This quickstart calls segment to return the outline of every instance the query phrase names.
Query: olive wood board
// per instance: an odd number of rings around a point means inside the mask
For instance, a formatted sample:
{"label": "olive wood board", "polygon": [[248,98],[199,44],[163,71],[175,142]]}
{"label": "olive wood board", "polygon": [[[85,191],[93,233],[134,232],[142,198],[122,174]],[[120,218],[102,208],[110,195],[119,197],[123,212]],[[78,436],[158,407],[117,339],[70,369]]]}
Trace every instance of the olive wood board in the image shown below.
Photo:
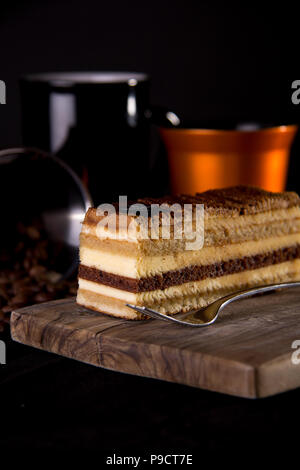
{"label": "olive wood board", "polygon": [[215,324],[202,328],[186,327],[154,319],[139,321],[130,321],[101,314],[77,305],[74,298],[53,301],[22,308],[11,313],[11,333],[13,340],[47,351],[103,368],[141,376],[154,378],[233,395],[251,398],[265,397],[300,387],[300,365],[291,358],[300,357],[291,345],[298,340],[300,348],[300,288],[293,288],[237,301],[226,307]]}

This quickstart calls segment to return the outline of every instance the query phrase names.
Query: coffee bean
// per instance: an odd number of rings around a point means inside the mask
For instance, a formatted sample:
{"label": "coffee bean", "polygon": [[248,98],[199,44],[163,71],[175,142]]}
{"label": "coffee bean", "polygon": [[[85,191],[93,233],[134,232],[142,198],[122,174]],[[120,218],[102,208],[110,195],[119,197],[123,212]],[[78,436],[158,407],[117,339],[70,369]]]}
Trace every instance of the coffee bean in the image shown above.
{"label": "coffee bean", "polygon": [[61,275],[55,271],[55,261],[59,255],[62,248],[62,244],[53,244],[47,239],[41,223],[38,220],[33,223],[27,224],[22,222],[16,223],[17,233],[7,237],[7,244],[4,249],[0,249],[0,331],[4,323],[9,323],[10,315],[11,311],[31,304],[49,301],[54,299],[63,298],[75,295],[77,290],[77,280],[65,281],[60,280]]}
{"label": "coffee bean", "polygon": [[21,291],[19,291],[18,294],[11,298],[10,303],[12,305],[25,305],[27,304],[29,300],[29,296],[25,293]]}
{"label": "coffee bean", "polygon": [[48,293],[53,294],[58,293],[60,290],[57,286],[52,283],[47,283],[45,287]]}
{"label": "coffee bean", "polygon": [[15,280],[12,282],[12,286],[15,293],[16,294],[20,289],[24,289],[24,288],[29,286],[31,283],[31,281],[29,277],[25,277],[25,278]]}
{"label": "coffee bean", "polygon": [[12,307],[9,305],[7,305],[1,308],[2,312],[6,314],[6,313],[10,313],[12,311]]}
{"label": "coffee bean", "polygon": [[26,258],[23,263],[23,266],[26,271],[29,271],[31,268],[32,264],[30,259]]}
{"label": "coffee bean", "polygon": [[7,291],[4,287],[0,287],[0,297],[4,299],[8,300],[9,297]]}
{"label": "coffee bean", "polygon": [[54,271],[47,271],[43,277],[44,280],[49,283],[49,282],[54,284],[58,282],[61,276],[60,274]]}
{"label": "coffee bean", "polygon": [[26,228],[26,233],[30,239],[34,240],[38,240],[40,238],[40,234],[39,230],[35,227],[34,226],[30,226]]}
{"label": "coffee bean", "polygon": [[54,299],[54,296],[52,294],[45,292],[38,292],[34,297],[34,301],[38,303],[45,302],[49,301]]}
{"label": "coffee bean", "polygon": [[46,267],[38,264],[34,266],[29,270],[29,276],[39,279],[46,271]]}

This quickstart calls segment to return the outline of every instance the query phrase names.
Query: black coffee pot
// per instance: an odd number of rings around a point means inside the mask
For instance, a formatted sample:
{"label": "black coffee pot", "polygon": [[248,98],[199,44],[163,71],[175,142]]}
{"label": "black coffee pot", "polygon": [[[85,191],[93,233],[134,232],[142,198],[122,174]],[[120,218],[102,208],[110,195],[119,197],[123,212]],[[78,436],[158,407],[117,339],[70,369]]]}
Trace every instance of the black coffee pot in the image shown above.
{"label": "black coffee pot", "polygon": [[90,191],[95,204],[105,201],[117,200],[119,195],[126,195],[132,199],[147,195],[159,195],[168,192],[168,172],[164,149],[153,124],[169,123],[172,114],[159,108],[151,109],[149,100],[150,82],[148,75],[141,73],[117,72],[74,72],[70,73],[49,73],[26,76],[21,81],[23,137],[25,146],[34,146],[55,154],[70,165],[82,179]]}

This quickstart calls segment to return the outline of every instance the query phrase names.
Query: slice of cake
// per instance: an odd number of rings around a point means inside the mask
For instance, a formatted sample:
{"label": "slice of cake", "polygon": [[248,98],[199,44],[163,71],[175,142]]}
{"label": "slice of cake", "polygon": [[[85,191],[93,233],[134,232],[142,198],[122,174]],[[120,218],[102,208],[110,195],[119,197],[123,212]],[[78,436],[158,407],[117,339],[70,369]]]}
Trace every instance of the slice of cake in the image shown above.
{"label": "slice of cake", "polygon": [[[208,191],[194,196],[167,197],[160,199],[139,199],[135,204],[148,209],[148,215],[127,213],[118,205],[114,205],[116,225],[104,224],[108,219],[107,214],[93,208],[88,210],[82,228],[80,244],[79,286],[76,303],[100,312],[129,319],[142,318],[138,313],[126,306],[127,303],[148,307],[163,313],[170,314],[200,308],[229,293],[251,287],[280,282],[300,280],[300,198],[294,192],[272,193],[254,187],[238,186],[229,188]],[[186,229],[182,231],[182,237],[177,237],[175,212],[183,212],[188,207],[194,236],[203,235],[203,225],[197,226],[197,210],[203,208],[204,237],[200,246],[189,244],[192,235]],[[168,238],[164,233],[164,218],[160,215],[153,221],[150,215],[150,209],[162,204],[166,207],[175,207]],[[141,221],[146,219],[148,224],[141,226]]]}

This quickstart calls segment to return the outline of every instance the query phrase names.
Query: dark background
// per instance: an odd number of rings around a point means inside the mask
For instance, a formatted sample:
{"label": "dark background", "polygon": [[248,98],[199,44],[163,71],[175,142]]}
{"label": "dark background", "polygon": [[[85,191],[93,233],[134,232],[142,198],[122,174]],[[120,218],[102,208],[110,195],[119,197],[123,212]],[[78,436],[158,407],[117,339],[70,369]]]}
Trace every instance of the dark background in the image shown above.
{"label": "dark background", "polygon": [[[226,119],[300,122],[300,111],[290,104],[290,82],[298,78],[298,14],[292,6],[260,3],[241,6],[209,2],[173,1],[137,1],[56,0],[40,2],[36,0],[24,3],[10,2],[9,6],[1,6],[0,27],[1,67],[0,78],[7,84],[7,104],[0,106],[0,148],[21,144],[20,108],[17,78],[24,73],[71,70],[131,70],[148,72],[152,77],[152,103],[167,106],[188,119]],[[16,345],[11,345],[2,379],[1,398],[6,410],[2,423],[0,446],[11,448],[16,447],[59,449],[89,448],[121,450],[121,455],[126,455],[126,449],[157,448],[192,449],[194,454],[204,447],[209,451],[230,448],[237,443],[239,447],[251,446],[251,453],[261,444],[273,447],[291,444],[292,427],[299,421],[299,390],[261,401],[250,401],[135,377],[100,370]],[[296,140],[293,150],[288,187],[299,190],[297,170],[299,144]]]}
{"label": "dark background", "polygon": [[[166,1],[133,1],[62,0],[42,1],[33,0],[25,2],[10,1],[8,6],[2,8],[0,20],[1,78],[7,85],[7,104],[0,107],[0,147],[15,146],[21,143],[20,105],[18,79],[22,74],[46,71],[99,70],[124,70],[149,72],[152,78],[151,98],[154,105],[165,106],[177,112],[183,118],[203,121],[207,119],[244,120],[271,122],[300,122],[300,110],[290,103],[290,81],[297,79],[298,59],[297,10],[286,2],[280,6],[267,2],[254,2],[240,5],[226,2]],[[292,162],[288,188],[299,189],[295,174],[299,143],[297,138],[292,154]]]}
{"label": "dark background", "polygon": [[22,74],[45,71],[84,70],[131,70],[148,72],[152,77],[152,102],[173,109],[183,117],[203,119],[209,118],[275,120],[281,115],[282,79],[291,78],[284,71],[286,56],[293,48],[297,52],[295,41],[288,39],[284,27],[290,25],[296,12],[292,11],[286,25],[282,8],[278,14],[274,5],[264,11],[253,3],[249,6],[236,7],[208,2],[156,1],[146,2],[135,0],[128,2],[117,1],[103,2],[95,0],[54,0],[41,2],[32,1],[21,4],[11,2],[10,7],[2,12],[0,21],[1,67],[1,78],[7,82],[7,105],[0,108],[1,128],[0,147],[20,143],[20,112],[17,80]]}

